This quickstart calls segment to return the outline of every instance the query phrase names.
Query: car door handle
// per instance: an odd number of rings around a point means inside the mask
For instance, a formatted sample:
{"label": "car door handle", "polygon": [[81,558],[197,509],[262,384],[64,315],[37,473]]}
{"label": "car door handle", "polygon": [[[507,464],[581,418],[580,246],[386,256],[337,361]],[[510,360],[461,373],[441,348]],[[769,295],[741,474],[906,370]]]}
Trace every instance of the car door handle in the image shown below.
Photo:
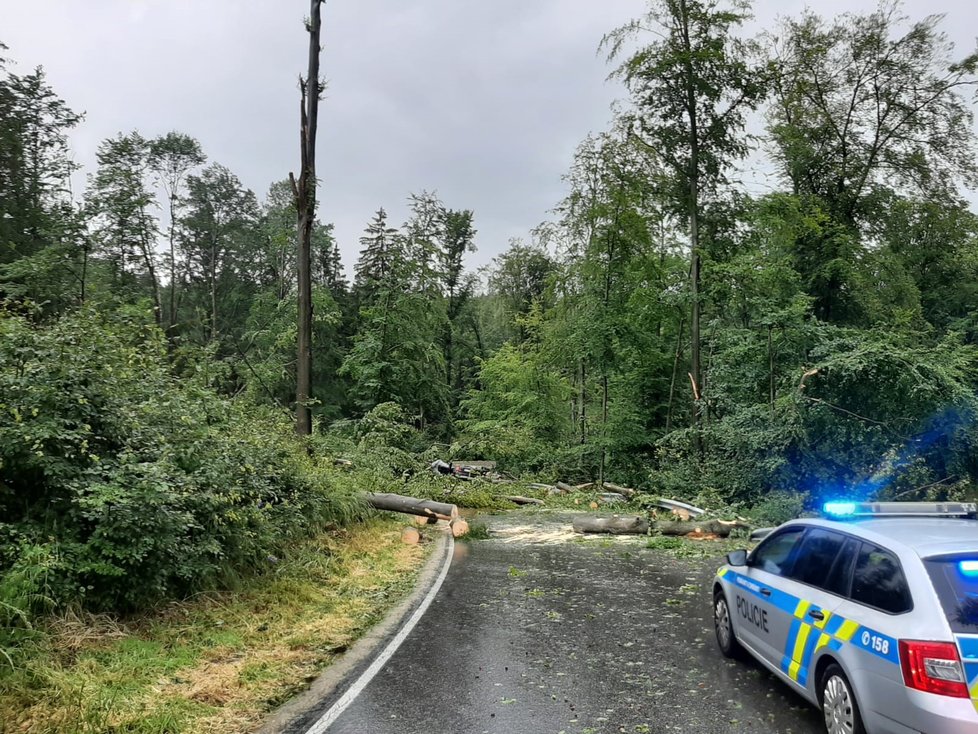
{"label": "car door handle", "polygon": [[766,597],[770,597],[772,593],[771,589],[765,588],[761,588],[761,594]]}
{"label": "car door handle", "polygon": [[813,609],[808,612],[808,615],[816,620],[820,621],[824,620],[825,616],[822,611]]}

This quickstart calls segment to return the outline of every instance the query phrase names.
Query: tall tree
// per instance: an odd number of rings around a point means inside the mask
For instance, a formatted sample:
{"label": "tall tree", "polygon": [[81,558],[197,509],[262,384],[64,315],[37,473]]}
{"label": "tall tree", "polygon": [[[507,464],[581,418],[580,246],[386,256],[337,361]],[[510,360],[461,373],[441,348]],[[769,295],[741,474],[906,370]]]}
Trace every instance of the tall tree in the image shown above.
{"label": "tall tree", "polygon": [[163,317],[156,249],[158,221],[152,210],[157,204],[149,183],[150,143],[136,131],[103,141],[97,152],[98,170],[91,179],[87,196],[89,208],[94,219],[94,235],[103,253],[108,256],[118,275],[134,274],[147,281],[152,299],[156,323],[161,326]]}
{"label": "tall tree", "polygon": [[885,0],[876,11],[864,15],[848,13],[828,21],[810,11],[783,21],[777,33],[769,37],[769,53],[774,57],[774,101],[769,111],[769,131],[776,161],[796,194],[817,196],[825,202],[835,221],[856,230],[881,204],[879,192],[898,189],[907,193],[953,195],[957,182],[978,183],[978,153],[971,106],[965,96],[978,86],[978,51],[956,60],[952,44],[939,29],[942,16],[932,15],[901,31],[905,19],[896,0]]}
{"label": "tall tree", "polygon": [[298,181],[290,174],[298,217],[297,225],[298,245],[297,267],[298,281],[298,310],[296,404],[296,432],[300,435],[309,435],[312,431],[312,417],[310,405],[312,372],[312,324],[313,320],[311,247],[316,211],[316,138],[318,122],[318,105],[324,89],[319,77],[320,60],[321,8],[323,0],[311,0],[310,16],[306,24],[309,35],[308,70],[305,80],[300,77],[301,104],[300,109],[300,149],[301,167]]}
{"label": "tall tree", "polygon": [[[70,201],[70,176],[77,168],[70,155],[67,133],[81,121],[82,116],[73,112],[48,84],[43,69],[37,68],[33,73],[23,76],[5,72],[5,59],[0,55],[0,244],[0,263],[35,253],[47,245],[53,230],[60,228],[64,205]],[[7,49],[0,44],[0,54]]]}
{"label": "tall tree", "polygon": [[382,206],[375,214],[359,241],[362,248],[355,269],[355,288],[361,300],[368,302],[373,298],[379,284],[388,278],[396,265],[404,260],[403,243],[398,229],[388,226],[386,212]]}
{"label": "tall tree", "polygon": [[443,279],[444,294],[447,317],[445,324],[444,347],[446,370],[446,382],[450,390],[460,390],[462,380],[462,366],[458,353],[458,341],[463,328],[463,317],[474,289],[474,281],[464,273],[464,256],[475,249],[474,239],[476,234],[473,224],[473,212],[469,210],[444,210],[442,218],[443,247],[440,252],[440,269]]}
{"label": "tall tree", "polygon": [[177,229],[182,188],[189,173],[205,162],[206,158],[201,149],[199,142],[188,135],[174,131],[158,137],[149,143],[149,165],[167,196],[169,220],[168,224],[169,264],[169,310],[167,314],[167,330],[172,340],[177,314],[178,293],[180,282],[177,257]]}
{"label": "tall tree", "polygon": [[218,341],[225,327],[239,329],[241,320],[248,307],[248,297],[260,284],[254,267],[260,238],[259,229],[260,214],[257,200],[253,192],[244,188],[238,178],[226,168],[218,164],[211,164],[198,175],[188,175],[183,216],[180,221],[181,246],[186,260],[188,280],[193,288],[197,306],[207,315],[202,318],[204,328],[199,335],[202,341]]}
{"label": "tall tree", "polygon": [[[634,111],[631,117],[633,134],[670,169],[672,185],[666,196],[688,224],[691,256],[690,278],[691,304],[691,377],[696,401],[702,396],[701,331],[701,307],[702,223],[704,203],[722,187],[731,163],[748,152],[747,139],[743,132],[745,114],[756,105],[763,92],[762,79],[750,62],[751,46],[737,38],[736,31],[747,17],[747,3],[737,0],[650,0],[647,14],[606,35],[602,43],[612,61],[624,57],[614,74],[622,79],[632,94]],[[634,52],[628,44],[632,39],[645,37],[650,32],[658,39]]]}

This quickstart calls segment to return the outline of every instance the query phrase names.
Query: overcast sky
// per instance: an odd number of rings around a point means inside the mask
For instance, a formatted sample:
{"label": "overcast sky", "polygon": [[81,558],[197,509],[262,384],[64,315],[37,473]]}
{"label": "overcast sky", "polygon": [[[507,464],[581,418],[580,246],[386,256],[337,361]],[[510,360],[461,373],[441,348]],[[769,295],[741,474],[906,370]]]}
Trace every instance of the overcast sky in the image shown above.
{"label": "overcast sky", "polygon": [[[616,84],[605,81],[608,68],[595,51],[603,33],[642,13],[646,0],[327,0],[324,9],[324,74],[330,83],[320,113],[318,169],[322,182],[320,217],[333,223],[349,270],[364,226],[379,206],[386,207],[396,225],[404,220],[408,193],[435,190],[449,207],[474,209],[479,232],[473,266],[484,264],[541,221],[564,194],[561,178],[578,143],[590,132],[607,128],[611,102],[623,94]],[[135,128],[148,137],[178,129],[199,138],[210,160],[226,165],[262,198],[270,183],[297,169],[298,74],[306,65],[307,38],[300,23],[310,4],[303,0],[0,0],[0,37],[20,74],[43,64],[56,91],[86,119],[71,138],[76,158],[90,172],[99,140]],[[944,26],[962,54],[973,48],[978,27],[978,4],[973,0],[907,0],[904,11],[914,20],[934,11],[948,13]],[[807,4],[799,0],[756,0],[756,26],[770,25],[777,15],[798,13]],[[822,15],[875,8],[873,0],[821,0],[814,5]]]}

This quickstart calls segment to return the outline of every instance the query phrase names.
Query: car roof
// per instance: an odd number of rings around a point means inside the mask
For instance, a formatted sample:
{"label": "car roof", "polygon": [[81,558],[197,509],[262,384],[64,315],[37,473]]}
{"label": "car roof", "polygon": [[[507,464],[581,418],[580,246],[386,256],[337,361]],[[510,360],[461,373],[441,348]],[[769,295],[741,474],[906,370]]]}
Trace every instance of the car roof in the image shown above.
{"label": "car roof", "polygon": [[893,550],[903,548],[922,558],[957,553],[975,553],[978,557],[978,520],[951,518],[913,517],[898,517],[880,518],[871,518],[840,521],[814,518],[791,522],[823,527],[859,536]]}

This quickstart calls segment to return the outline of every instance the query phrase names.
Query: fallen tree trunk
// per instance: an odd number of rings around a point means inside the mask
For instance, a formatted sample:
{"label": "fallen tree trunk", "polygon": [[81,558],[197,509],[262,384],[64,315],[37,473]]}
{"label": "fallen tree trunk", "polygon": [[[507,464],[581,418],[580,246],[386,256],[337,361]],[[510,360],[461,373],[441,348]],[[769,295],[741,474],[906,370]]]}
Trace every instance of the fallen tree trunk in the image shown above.
{"label": "fallen tree trunk", "polygon": [[588,489],[594,486],[594,482],[588,482],[583,484],[575,485],[574,489],[579,491]]}
{"label": "fallen tree trunk", "polygon": [[606,489],[628,497],[632,497],[636,495],[637,491],[631,488],[623,487],[612,483],[604,482],[602,486]]}
{"label": "fallen tree trunk", "polygon": [[394,494],[384,493],[374,493],[364,495],[365,500],[376,509],[391,511],[451,521],[459,516],[458,509],[456,505]]}
{"label": "fallen tree trunk", "polygon": [[584,533],[626,534],[645,535],[649,529],[649,523],[643,516],[615,516],[584,516],[573,519],[573,528],[575,532]]}
{"label": "fallen tree trunk", "polygon": [[518,505],[545,505],[544,501],[540,499],[518,496],[500,496],[501,498]]}
{"label": "fallen tree trunk", "polygon": [[682,536],[692,533],[715,535],[719,537],[728,537],[731,531],[738,528],[746,528],[743,524],[735,521],[731,522],[716,520],[709,520],[700,522],[694,521],[689,522],[677,521],[657,521],[652,524],[652,530],[663,535]]}
{"label": "fallen tree trunk", "polygon": [[586,516],[573,519],[574,532],[585,533],[622,534],[643,535],[651,532],[673,536],[683,536],[691,534],[707,534],[727,538],[732,530],[746,527],[742,523],[717,520],[710,520],[702,522],[686,522],[658,521],[650,523],[642,516]]}
{"label": "fallen tree trunk", "polygon": [[556,482],[555,487],[560,490],[564,493],[570,493],[574,491],[573,487],[563,482]]}

